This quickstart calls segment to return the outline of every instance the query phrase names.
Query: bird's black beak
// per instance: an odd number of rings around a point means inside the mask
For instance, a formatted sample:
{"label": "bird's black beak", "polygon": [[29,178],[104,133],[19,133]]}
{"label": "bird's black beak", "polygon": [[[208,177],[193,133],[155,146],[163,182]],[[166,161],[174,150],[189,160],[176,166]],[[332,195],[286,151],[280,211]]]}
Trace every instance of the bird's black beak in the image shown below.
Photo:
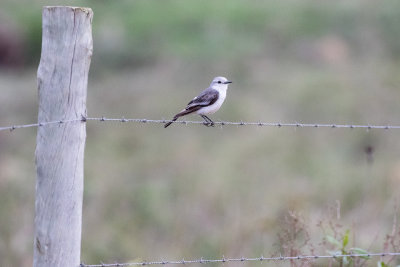
{"label": "bird's black beak", "polygon": [[228,81],[224,82],[224,84],[229,84],[233,82],[231,81]]}

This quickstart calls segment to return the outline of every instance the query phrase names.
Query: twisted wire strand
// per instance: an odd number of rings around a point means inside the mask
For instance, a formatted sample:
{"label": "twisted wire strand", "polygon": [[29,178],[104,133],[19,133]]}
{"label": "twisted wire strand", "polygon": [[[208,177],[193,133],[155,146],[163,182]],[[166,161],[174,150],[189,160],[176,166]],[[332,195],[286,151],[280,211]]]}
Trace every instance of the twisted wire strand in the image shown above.
{"label": "twisted wire strand", "polygon": [[[392,130],[400,129],[400,125],[378,125],[346,124],[322,123],[299,123],[297,122],[293,123],[271,122],[247,122],[241,121],[237,122],[227,121],[216,121],[214,125],[225,126],[229,125],[238,126],[249,126],[272,127],[292,127],[301,128],[305,127],[320,128],[347,128],[351,129],[360,128],[369,130],[373,129],[377,129]],[[108,122],[133,123],[139,123],[143,124],[147,123],[164,124],[171,121],[170,120],[150,119],[128,118],[123,117],[119,118],[93,117],[86,117],[82,116],[81,118],[72,119],[68,120],[62,120],[42,122],[35,123],[29,124],[15,125],[0,127],[0,131],[4,131],[6,130],[13,131],[17,129],[35,127],[40,127],[49,125],[70,123],[77,122],[85,122],[89,121]],[[173,123],[180,124],[204,124],[204,121],[179,120]]]}
{"label": "twisted wire strand", "polygon": [[180,260],[144,261],[140,262],[120,263],[116,263],[87,264],[81,263],[79,267],[112,267],[121,266],[156,265],[162,265],[185,264],[197,264],[216,263],[237,262],[272,261],[313,260],[335,258],[342,258],[346,257],[355,258],[366,258],[375,257],[396,256],[400,256],[400,252],[382,252],[380,253],[351,254],[319,255],[308,255],[290,256],[270,257],[266,257],[262,256],[253,258],[247,258],[243,257],[239,258],[227,258],[223,257],[219,259],[206,259],[202,258],[193,260]]}

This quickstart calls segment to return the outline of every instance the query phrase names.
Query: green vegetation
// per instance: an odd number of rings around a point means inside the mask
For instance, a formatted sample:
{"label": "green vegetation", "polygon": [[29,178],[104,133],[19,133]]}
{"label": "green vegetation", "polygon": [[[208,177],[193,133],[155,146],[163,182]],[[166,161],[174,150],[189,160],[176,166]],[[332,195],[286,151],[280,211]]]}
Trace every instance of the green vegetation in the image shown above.
{"label": "green vegetation", "polygon": [[[278,255],[291,245],[303,253],[313,252],[302,242],[307,238],[317,254],[361,248],[369,252],[389,251],[386,234],[391,233],[400,183],[400,152],[399,132],[395,131],[297,128],[225,127],[208,128],[200,125],[173,125],[165,130],[162,125],[108,124],[89,122],[85,158],[85,182],[82,259],[86,263],[144,260],[177,259]],[[0,126],[36,121],[36,69],[40,55],[41,5],[84,5],[93,8],[94,50],[88,92],[88,115],[93,116],[168,119],[211,81],[214,76],[223,75],[233,80],[225,105],[212,118],[216,120],[321,123],[400,124],[400,38],[400,1],[251,1],[241,0],[223,1],[141,0],[107,1],[93,0],[78,4],[74,1],[51,1],[3,0],[0,4],[0,24],[12,27],[23,38],[24,64],[18,69],[1,68],[0,77]],[[35,179],[34,153],[36,129],[0,132],[0,266],[31,266],[32,254]],[[336,236],[331,228],[321,234],[320,222],[330,222],[330,207],[338,200],[341,204],[341,229]],[[300,233],[299,238],[290,243],[290,224],[282,223],[289,210],[300,216],[308,230]],[[333,266],[358,266],[350,258],[345,262],[332,262]],[[380,258],[363,259],[366,266],[376,266]],[[396,258],[390,262],[383,260],[380,266],[397,266]],[[317,260],[312,266],[328,266],[325,260]],[[368,147],[372,147],[372,154],[365,153]],[[397,243],[398,235],[391,234]]]}
{"label": "green vegetation", "polygon": [[[383,46],[388,56],[399,58],[400,43],[398,39],[399,32],[400,4],[396,1],[387,1],[383,4],[370,1],[336,1],[336,3],[307,1],[259,1],[250,4],[243,0],[234,0],[227,4],[222,0],[204,2],[200,1],[193,1],[183,4],[181,0],[151,1],[140,0],[136,1],[123,0],[116,3],[93,0],[84,3],[95,11],[94,27],[95,59],[99,58],[101,64],[116,67],[124,66],[129,68],[156,61],[161,57],[175,56],[198,62],[227,58],[231,61],[239,60],[246,55],[255,55],[269,48],[273,54],[285,55],[293,49],[293,43],[310,40],[330,35],[336,35],[344,40],[356,53],[367,53],[369,38],[373,38],[376,43]],[[5,21],[16,24],[26,40],[27,58],[35,65],[40,57],[41,27],[41,6],[60,4],[53,1],[38,1],[30,8],[21,8],[22,4],[33,5],[26,0],[17,1],[5,0],[2,4],[4,8]],[[64,4],[75,4],[70,1],[64,1]],[[294,60],[290,52],[288,60]]]}

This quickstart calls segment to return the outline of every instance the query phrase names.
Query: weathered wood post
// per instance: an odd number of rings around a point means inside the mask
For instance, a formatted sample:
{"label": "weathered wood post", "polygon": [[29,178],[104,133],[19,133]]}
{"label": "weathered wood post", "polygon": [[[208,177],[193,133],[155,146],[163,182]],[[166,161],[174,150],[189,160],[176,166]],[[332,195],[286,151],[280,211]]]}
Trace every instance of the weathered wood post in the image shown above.
{"label": "weathered wood post", "polygon": [[[86,134],[86,127],[84,122],[72,122],[38,127],[36,154],[37,179],[36,184],[34,250],[34,258],[33,267],[52,267],[59,266],[66,267],[79,266],[80,262],[82,214],[84,150]],[[42,17],[43,22],[42,45],[41,57],[38,72],[39,107],[38,122],[78,119],[86,115],[86,100],[88,75],[92,52],[92,40],[91,25],[93,14],[91,9],[76,7],[44,7]]]}

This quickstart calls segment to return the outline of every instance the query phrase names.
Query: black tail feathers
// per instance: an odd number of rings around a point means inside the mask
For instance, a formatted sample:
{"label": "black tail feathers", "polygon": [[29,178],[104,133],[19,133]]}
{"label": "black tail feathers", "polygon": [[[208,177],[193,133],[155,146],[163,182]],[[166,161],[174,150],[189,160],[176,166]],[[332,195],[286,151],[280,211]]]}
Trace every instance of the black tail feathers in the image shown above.
{"label": "black tail feathers", "polygon": [[177,116],[176,114],[173,119],[165,124],[164,127],[165,128],[166,128],[179,118],[178,114]]}
{"label": "black tail feathers", "polygon": [[164,128],[166,128],[174,122],[180,117],[190,114],[196,111],[200,108],[201,108],[200,106],[195,108],[189,109],[185,109],[180,112],[174,116],[172,120],[168,122],[164,125]]}

